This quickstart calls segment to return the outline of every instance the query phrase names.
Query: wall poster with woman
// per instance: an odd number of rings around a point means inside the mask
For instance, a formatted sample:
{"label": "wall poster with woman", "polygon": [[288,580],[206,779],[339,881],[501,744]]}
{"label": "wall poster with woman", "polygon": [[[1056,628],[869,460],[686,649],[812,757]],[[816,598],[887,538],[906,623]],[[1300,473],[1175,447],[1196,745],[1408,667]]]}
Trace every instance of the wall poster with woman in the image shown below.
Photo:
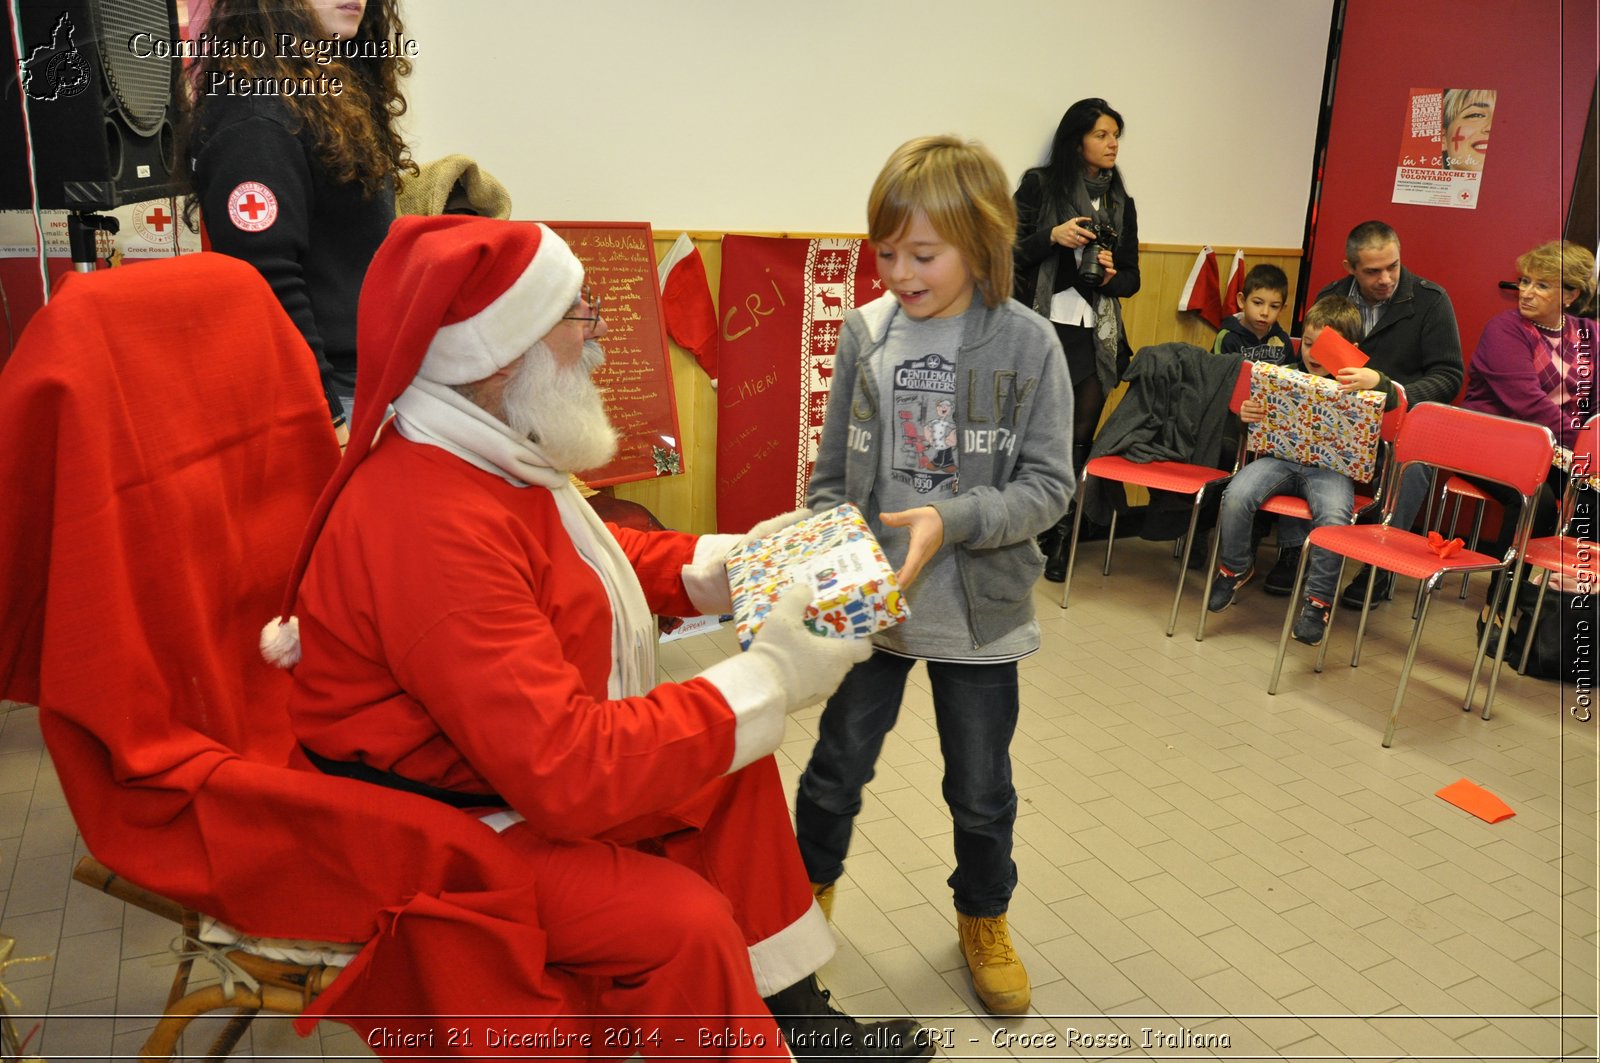
{"label": "wall poster with woman", "polygon": [[1475,209],[1485,163],[1498,93],[1491,89],[1458,89],[1412,88],[1409,93],[1391,202]]}

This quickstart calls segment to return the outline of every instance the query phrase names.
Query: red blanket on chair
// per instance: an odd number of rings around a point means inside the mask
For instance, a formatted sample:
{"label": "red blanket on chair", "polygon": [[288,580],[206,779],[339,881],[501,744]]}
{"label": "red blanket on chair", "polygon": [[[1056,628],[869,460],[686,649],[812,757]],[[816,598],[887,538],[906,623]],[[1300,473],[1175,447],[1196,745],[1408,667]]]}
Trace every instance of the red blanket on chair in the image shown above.
{"label": "red blanket on chair", "polygon": [[256,935],[369,943],[313,1011],[341,1015],[365,1035],[379,1029],[432,1035],[406,1046],[385,1040],[382,1054],[489,1055],[481,1038],[467,1047],[447,1044],[451,1021],[467,1015],[533,1016],[495,1024],[532,1032],[553,1028],[557,1013],[586,1010],[576,983],[544,968],[544,935],[537,924],[531,877],[493,832],[472,817],[431,801],[313,772],[300,761],[285,710],[290,677],[264,663],[256,650],[260,626],[274,614],[308,511],[338,456],[310,352],[254,269],[220,255],[200,254],[72,278],[28,327],[0,382],[0,696],[39,705],[44,735],[77,823],[94,855],[129,879]]}

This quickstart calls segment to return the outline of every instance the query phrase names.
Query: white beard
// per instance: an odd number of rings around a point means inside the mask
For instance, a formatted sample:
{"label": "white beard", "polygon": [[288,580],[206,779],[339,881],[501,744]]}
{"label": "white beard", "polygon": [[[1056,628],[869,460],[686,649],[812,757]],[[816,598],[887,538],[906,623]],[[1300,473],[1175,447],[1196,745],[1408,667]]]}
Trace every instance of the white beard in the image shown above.
{"label": "white beard", "polygon": [[601,394],[590,376],[604,361],[604,352],[597,341],[586,341],[579,363],[567,368],[560,367],[544,341],[535,344],[524,356],[503,391],[506,424],[515,432],[531,440],[553,467],[566,473],[593,469],[607,464],[615,455],[618,445],[617,433],[607,416]]}

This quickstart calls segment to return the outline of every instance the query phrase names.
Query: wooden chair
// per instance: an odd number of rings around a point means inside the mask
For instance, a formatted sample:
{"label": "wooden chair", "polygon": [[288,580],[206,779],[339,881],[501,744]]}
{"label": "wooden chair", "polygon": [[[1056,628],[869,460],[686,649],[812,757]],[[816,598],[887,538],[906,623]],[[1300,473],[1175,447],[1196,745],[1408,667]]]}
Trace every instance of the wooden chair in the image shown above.
{"label": "wooden chair", "polygon": [[[302,1014],[343,970],[343,964],[282,962],[253,952],[248,947],[216,949],[218,960],[232,966],[232,979],[191,989],[196,952],[187,950],[179,956],[173,982],[160,1018],[140,1049],[141,1060],[171,1060],[186,1030],[196,1018],[230,1008],[233,1014],[216,1034],[204,1057],[218,1060],[230,1054],[261,1011],[288,1014]],[[120,877],[92,856],[84,856],[75,867],[75,880],[168,920],[180,927],[185,942],[200,941],[202,915]]]}
{"label": "wooden chair", "polygon": [[[1166,633],[1169,638],[1174,632],[1199,515],[1209,491],[1231,478],[1232,470],[1172,461],[1135,462],[1119,455],[1102,455],[1086,461],[1080,473],[1077,495],[1079,503],[1075,508],[1061,606],[1067,609],[1084,507],[1082,500],[1090,478],[1164,491],[1192,497],[1188,529],[1183,538],[1177,583]],[[1229,408],[1235,415],[1249,394],[1251,362],[1241,362],[1229,403]],[[1116,534],[1117,514],[1112,508],[1101,575],[1109,576]]]}
{"label": "wooden chair", "polygon": [[[1465,548],[1444,557],[1427,536],[1391,526],[1398,490],[1389,491],[1381,524],[1313,528],[1308,543],[1370,566],[1350,667],[1358,666],[1378,568],[1420,580],[1423,590],[1382,743],[1390,747],[1434,588],[1448,574],[1513,569],[1511,580],[1499,580],[1491,615],[1507,587],[1518,582],[1533,516],[1532,497],[1548,474],[1554,444],[1550,432],[1541,426],[1435,403],[1420,403],[1406,414],[1397,438],[1391,484],[1397,484],[1407,466],[1420,462],[1445,472],[1462,473],[1508,485],[1524,497],[1513,549],[1499,559]],[[1303,552],[1279,641],[1268,692],[1276,694],[1291,628],[1299,607],[1310,554]],[[1487,625],[1477,647],[1462,709],[1470,710],[1493,625]],[[1499,643],[1491,667],[1482,718],[1489,720],[1508,628],[1502,624]],[[1315,668],[1320,672],[1329,643],[1325,638]],[[1331,605],[1329,630],[1338,610],[1337,599]]]}

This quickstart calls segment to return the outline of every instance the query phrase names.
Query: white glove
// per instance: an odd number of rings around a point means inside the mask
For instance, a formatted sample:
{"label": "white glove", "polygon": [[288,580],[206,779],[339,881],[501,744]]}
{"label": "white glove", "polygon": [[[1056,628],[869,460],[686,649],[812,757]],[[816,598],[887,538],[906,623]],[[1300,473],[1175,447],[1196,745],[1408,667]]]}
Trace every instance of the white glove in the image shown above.
{"label": "white glove", "polygon": [[770,535],[812,515],[809,509],[802,508],[759,522],[742,536],[726,535],[704,535],[698,540],[691,563],[682,568],[682,582],[692,602],[702,615],[720,615],[731,611],[732,605],[726,565],[728,560],[739,553],[754,540]]}
{"label": "white glove", "polygon": [[729,556],[739,553],[754,541],[771,535],[812,516],[813,512],[808,508],[803,507],[759,522],[746,532],[729,552]]}
{"label": "white glove", "polygon": [[811,599],[810,588],[796,584],[785,591],[769,612],[746,653],[772,667],[779,675],[787,714],[831,696],[852,666],[869,658],[873,649],[869,638],[840,638],[818,635],[804,625],[804,616]]}
{"label": "white glove", "polygon": [[726,700],[735,717],[734,751],[727,771],[731,773],[776,750],[784,739],[786,715],[831,694],[853,665],[867,659],[873,650],[869,638],[836,638],[814,634],[804,624],[804,615],[810,599],[810,589],[797,584],[786,591],[773,606],[746,652],[718,661],[696,676],[713,684]]}

